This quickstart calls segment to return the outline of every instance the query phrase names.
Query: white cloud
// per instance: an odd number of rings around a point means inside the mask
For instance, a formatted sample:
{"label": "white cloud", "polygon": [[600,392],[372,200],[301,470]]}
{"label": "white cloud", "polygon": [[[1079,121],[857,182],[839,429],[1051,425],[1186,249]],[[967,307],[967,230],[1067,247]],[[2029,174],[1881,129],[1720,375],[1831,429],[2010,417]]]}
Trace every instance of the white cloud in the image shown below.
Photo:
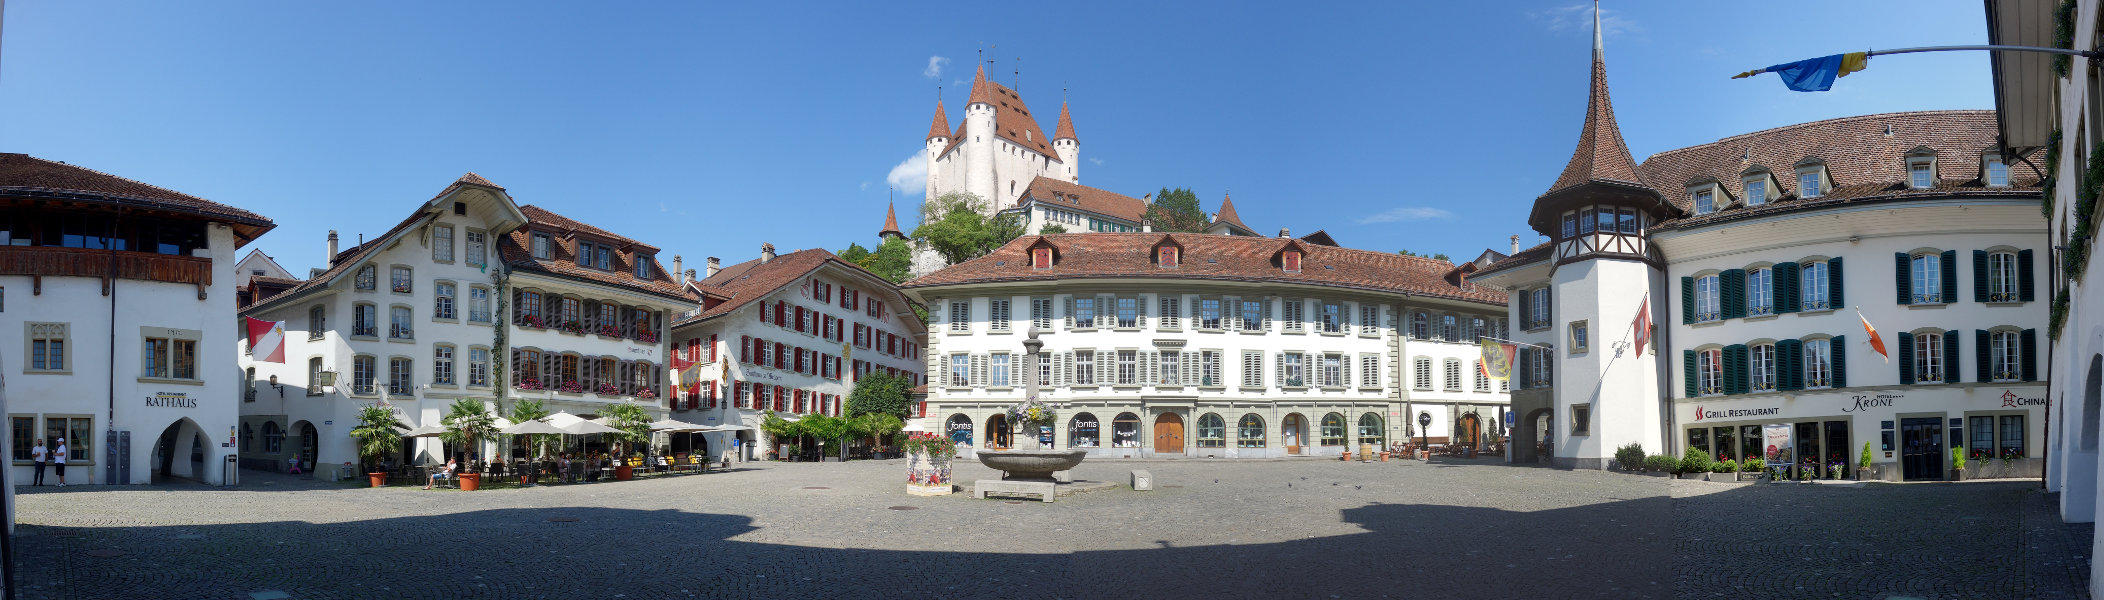
{"label": "white cloud", "polygon": [[[1572,29],[1586,30],[1591,28],[1593,6],[1585,4],[1576,5],[1531,12],[1527,16],[1531,19],[1545,24],[1550,31]],[[1604,35],[1611,36],[1644,31],[1641,26],[1623,16],[1617,11],[1601,9],[1601,27]]]}
{"label": "white cloud", "polygon": [[931,79],[940,79],[944,68],[952,61],[949,58],[940,56],[931,56],[923,72],[924,76]]}
{"label": "white cloud", "polygon": [[864,181],[859,184],[859,191],[867,191],[872,183],[868,181]]}
{"label": "white cloud", "polygon": [[1091,163],[1095,165],[1100,166],[1104,164],[1103,160],[1099,158],[1092,157],[1088,159]]}
{"label": "white cloud", "polygon": [[892,168],[887,176],[887,183],[903,196],[910,197],[925,194],[928,171],[927,159],[925,151],[917,151]]}
{"label": "white cloud", "polygon": [[1451,217],[1452,213],[1444,209],[1429,207],[1400,207],[1358,219],[1357,224],[1369,224],[1438,219],[1445,219]]}

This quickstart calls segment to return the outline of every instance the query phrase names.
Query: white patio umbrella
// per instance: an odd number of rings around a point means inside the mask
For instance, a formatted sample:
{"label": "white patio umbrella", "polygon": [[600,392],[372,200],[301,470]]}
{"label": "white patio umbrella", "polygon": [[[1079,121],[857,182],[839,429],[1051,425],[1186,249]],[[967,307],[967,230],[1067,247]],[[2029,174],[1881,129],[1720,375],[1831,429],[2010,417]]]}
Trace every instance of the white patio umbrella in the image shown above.
{"label": "white patio umbrella", "polygon": [[621,430],[595,422],[581,419],[579,421],[570,425],[557,427],[563,433],[578,435],[612,433],[619,433]]}
{"label": "white patio umbrella", "polygon": [[547,422],[558,427],[566,427],[580,421],[586,420],[566,411],[561,411],[543,418]]}
{"label": "white patio umbrella", "polygon": [[509,435],[556,435],[570,433],[549,423],[539,420],[531,420],[504,428],[499,432]]}
{"label": "white patio umbrella", "polygon": [[694,424],[671,419],[665,419],[648,424],[653,433],[659,431],[681,432],[706,430],[707,426]]}
{"label": "white patio umbrella", "polygon": [[438,437],[444,435],[447,431],[444,427],[437,425],[425,425],[402,433],[400,437],[409,438]]}

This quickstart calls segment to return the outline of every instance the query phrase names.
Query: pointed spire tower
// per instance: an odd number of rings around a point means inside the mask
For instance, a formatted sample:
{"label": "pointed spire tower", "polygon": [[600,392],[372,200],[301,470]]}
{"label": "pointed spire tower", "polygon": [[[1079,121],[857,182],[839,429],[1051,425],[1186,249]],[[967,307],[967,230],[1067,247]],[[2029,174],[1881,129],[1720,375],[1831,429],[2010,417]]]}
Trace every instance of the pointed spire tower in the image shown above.
{"label": "pointed spire tower", "polygon": [[1078,183],[1078,165],[1079,159],[1078,140],[1075,133],[1067,103],[1063,101],[1061,110],[1053,138],[1054,150],[1062,164],[1052,172],[1070,183]]}
{"label": "pointed spire tower", "polygon": [[1528,223],[1537,231],[1552,238],[1562,239],[1562,224],[1567,213],[1575,221],[1579,209],[1603,203],[1640,210],[1655,220],[1666,216],[1675,210],[1661,195],[1644,180],[1620,133],[1612,106],[1606,72],[1600,17],[1596,1],[1594,13],[1594,37],[1587,107],[1577,146],[1561,174],[1546,193],[1536,199]]}
{"label": "pointed spire tower", "polygon": [[895,238],[900,239],[904,239],[905,235],[901,232],[896,219],[895,210],[895,206],[891,203],[887,203],[887,214],[884,225],[879,234],[881,240],[887,240]]}
{"label": "pointed spire tower", "polygon": [[950,133],[949,126],[944,105],[939,99],[927,138],[928,141],[947,138]]}

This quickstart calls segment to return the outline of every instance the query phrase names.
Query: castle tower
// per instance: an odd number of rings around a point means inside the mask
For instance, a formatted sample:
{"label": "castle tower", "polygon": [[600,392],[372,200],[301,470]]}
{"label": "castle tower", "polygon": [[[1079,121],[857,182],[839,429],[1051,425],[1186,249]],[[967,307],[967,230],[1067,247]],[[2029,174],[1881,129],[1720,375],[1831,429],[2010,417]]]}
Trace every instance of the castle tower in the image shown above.
{"label": "castle tower", "polygon": [[900,239],[904,239],[905,235],[901,232],[896,219],[894,206],[888,203],[887,206],[887,214],[883,228],[879,232],[880,240],[888,241],[895,238]]}
{"label": "castle tower", "polygon": [[925,141],[927,166],[926,198],[932,199],[941,185],[941,169],[937,168],[937,162],[942,152],[950,143],[949,124],[943,104],[939,101],[931,124],[931,128]]}
{"label": "castle tower", "polygon": [[965,163],[965,190],[993,204],[999,201],[996,191],[1000,175],[995,168],[995,146],[998,142],[995,110],[996,100],[984,73],[983,64],[977,71],[967,105],[967,115],[959,132],[959,143],[964,145],[963,156]]}
{"label": "castle tower", "polygon": [[1063,101],[1054,136],[1054,148],[1061,162],[1063,172],[1054,175],[1070,183],[1078,183],[1078,140],[1075,135],[1067,103]]}
{"label": "castle tower", "polygon": [[[1557,463],[1586,468],[1602,468],[1616,447],[1635,442],[1648,449],[1663,449],[1670,429],[1668,399],[1661,393],[1663,372],[1654,341],[1642,356],[1634,353],[1632,324],[1648,297],[1651,315],[1664,313],[1664,264],[1659,254],[1646,245],[1645,228],[1677,210],[1642,179],[1617,127],[1610,99],[1597,6],[1588,108],[1572,158],[1550,189],[1535,200],[1528,222],[1537,232],[1552,239],[1555,248],[1548,320],[1558,341],[1551,351]],[[1578,335],[1586,337],[1585,348],[1577,347]]]}

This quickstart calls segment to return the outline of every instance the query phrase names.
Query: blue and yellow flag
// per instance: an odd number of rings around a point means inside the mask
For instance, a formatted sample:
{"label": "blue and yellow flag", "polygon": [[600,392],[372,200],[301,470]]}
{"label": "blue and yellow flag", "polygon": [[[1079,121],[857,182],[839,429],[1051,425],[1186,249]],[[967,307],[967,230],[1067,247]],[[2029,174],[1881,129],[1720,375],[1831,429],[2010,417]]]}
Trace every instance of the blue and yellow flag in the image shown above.
{"label": "blue and yellow flag", "polygon": [[1770,66],[1734,75],[1734,79],[1747,77],[1770,72],[1778,74],[1789,89],[1800,92],[1829,91],[1836,78],[1867,68],[1868,52],[1858,52],[1833,55]]}

